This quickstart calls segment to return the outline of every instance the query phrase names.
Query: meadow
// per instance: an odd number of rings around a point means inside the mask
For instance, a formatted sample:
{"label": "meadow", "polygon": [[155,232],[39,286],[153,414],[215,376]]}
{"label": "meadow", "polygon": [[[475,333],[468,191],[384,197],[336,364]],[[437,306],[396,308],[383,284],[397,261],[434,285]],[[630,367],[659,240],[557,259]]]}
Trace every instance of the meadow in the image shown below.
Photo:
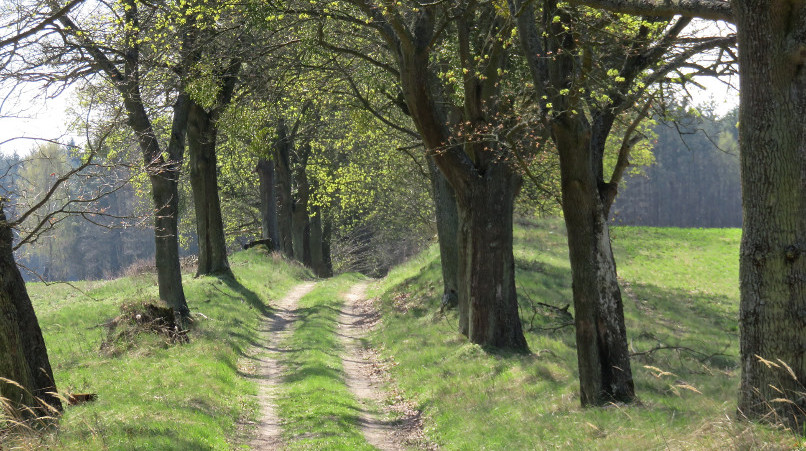
{"label": "meadow", "polygon": [[[515,232],[515,257],[522,318],[531,354],[514,354],[473,345],[457,333],[456,313],[440,311],[441,278],[435,245],[369,286],[382,317],[364,344],[376,348],[391,376],[390,391],[421,409],[428,442],[445,449],[802,449],[803,441],[787,430],[742,420],[735,407],[738,384],[738,229],[614,228],[612,237],[621,283],[638,403],[584,409],[579,406],[570,275],[563,223],[556,219],[520,221]],[[259,248],[231,255],[234,278],[185,276],[185,290],[195,320],[185,344],[172,343],[164,336],[146,333],[122,336],[108,333],[107,322],[121,314],[120,306],[157,300],[155,276],[145,272],[114,280],[28,286],[46,339],[58,386],[62,391],[98,393],[97,401],[67,408],[56,429],[14,442],[24,448],[75,449],[246,449],[260,413],[256,396],[261,378],[255,377],[255,361],[261,345],[260,324],[273,314],[275,302],[300,282],[314,279],[308,270]],[[286,369],[276,400],[286,441],[295,449],[370,449],[356,425],[357,402],[345,387],[336,319],[343,301],[340,296],[363,277],[350,274],[319,282],[298,304],[297,320],[285,344],[288,348],[281,362]]]}

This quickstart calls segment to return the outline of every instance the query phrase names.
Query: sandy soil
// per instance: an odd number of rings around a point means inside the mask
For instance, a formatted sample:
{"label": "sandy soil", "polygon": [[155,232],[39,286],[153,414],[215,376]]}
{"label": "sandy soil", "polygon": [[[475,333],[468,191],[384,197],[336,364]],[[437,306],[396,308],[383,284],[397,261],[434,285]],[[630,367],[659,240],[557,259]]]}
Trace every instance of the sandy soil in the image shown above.
{"label": "sandy soil", "polygon": [[302,297],[313,289],[315,283],[309,282],[297,286],[283,299],[276,305],[276,312],[268,318],[261,332],[262,342],[266,344],[263,352],[259,354],[257,371],[254,377],[260,379],[259,400],[261,407],[261,418],[257,426],[257,432],[250,444],[253,450],[275,450],[283,447],[280,419],[277,414],[274,401],[276,388],[281,384],[282,369],[278,359],[283,351],[279,346],[291,332],[290,327],[296,318],[295,312],[298,302]]}
{"label": "sandy soil", "polygon": [[[381,450],[430,449],[436,449],[425,440],[420,412],[410,403],[406,402],[388,389],[390,377],[376,352],[362,345],[362,339],[378,322],[379,314],[365,294],[368,283],[358,283],[345,296],[345,304],[340,316],[340,336],[345,348],[343,364],[346,375],[346,383],[363,407],[360,413],[359,424],[365,437],[370,444]],[[374,413],[381,410],[381,416]]]}

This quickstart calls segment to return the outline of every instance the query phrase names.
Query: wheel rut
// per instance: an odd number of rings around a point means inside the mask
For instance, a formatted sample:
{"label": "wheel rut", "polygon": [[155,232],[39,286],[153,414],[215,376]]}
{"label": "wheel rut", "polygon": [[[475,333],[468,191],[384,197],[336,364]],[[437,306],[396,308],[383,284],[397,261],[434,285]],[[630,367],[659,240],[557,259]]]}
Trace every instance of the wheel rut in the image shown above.
{"label": "wheel rut", "polygon": [[260,379],[258,399],[260,404],[261,416],[257,426],[257,431],[250,444],[252,449],[261,450],[273,450],[283,448],[281,421],[277,413],[275,400],[277,395],[276,390],[282,383],[282,377],[283,369],[280,363],[280,355],[285,351],[281,346],[291,332],[291,326],[297,318],[295,313],[299,300],[314,288],[315,282],[308,282],[299,285],[292,289],[276,306],[276,311],[267,319],[260,333],[265,344],[265,350],[258,359],[258,367],[256,377]]}
{"label": "wheel rut", "polygon": [[362,340],[380,318],[371,301],[366,298],[367,282],[362,282],[353,286],[351,290],[344,295],[345,303],[339,318],[339,333],[345,352],[342,358],[346,384],[363,407],[359,414],[358,422],[364,436],[371,445],[381,450],[434,449],[424,438],[421,414],[413,405],[393,396],[384,389],[390,379],[377,354],[363,345]]}

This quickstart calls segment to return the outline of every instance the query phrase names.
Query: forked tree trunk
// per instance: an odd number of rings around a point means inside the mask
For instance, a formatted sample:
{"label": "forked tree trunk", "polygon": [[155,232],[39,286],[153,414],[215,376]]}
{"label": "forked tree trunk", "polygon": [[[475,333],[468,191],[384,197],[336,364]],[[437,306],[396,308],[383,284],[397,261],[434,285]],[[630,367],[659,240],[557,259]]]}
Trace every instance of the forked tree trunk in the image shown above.
{"label": "forked tree trunk", "polygon": [[258,174],[259,182],[259,204],[261,216],[261,224],[262,238],[271,240],[271,250],[282,250],[281,244],[279,236],[277,210],[277,201],[276,194],[274,161],[264,158],[260,158],[257,164],[256,170]]}
{"label": "forked tree trunk", "polygon": [[[402,48],[399,56],[401,84],[405,101],[425,145],[437,166],[453,189],[456,197],[458,224],[457,278],[460,332],[468,336],[470,341],[479,345],[505,348],[517,351],[528,351],[519,315],[514,276],[514,261],[512,245],[512,219],[515,198],[520,186],[520,178],[510,170],[506,161],[498,161],[486,148],[489,143],[482,143],[469,150],[474,156],[475,160],[459,146],[449,146],[451,136],[444,113],[444,108],[438,107],[434,96],[437,91],[430,86],[428,33],[433,32],[433,11],[424,10],[417,18],[422,34],[418,36],[416,48],[411,51]],[[483,112],[493,105],[485,105],[483,91],[488,94],[498,88],[487,84],[473,86],[465,86],[474,93],[474,100],[465,100],[465,114],[477,124],[485,123]]]}
{"label": "forked tree trunk", "polygon": [[21,390],[13,385],[0,381],[0,396],[9,400],[12,406],[24,417],[30,415],[24,411],[25,406],[31,408],[35,416],[44,416],[54,414],[44,404],[58,411],[62,410],[61,400],[54,394],[57,392],[43,336],[23,279],[15,262],[12,249],[13,234],[6,221],[2,204],[0,204],[0,357],[0,376],[19,383],[25,390]]}
{"label": "forked tree trunk", "polygon": [[292,178],[290,164],[290,143],[288,142],[287,129],[284,121],[279,119],[277,129],[278,136],[274,146],[274,156],[277,192],[278,231],[283,253],[289,258],[294,258],[294,253],[292,231],[292,211],[293,207],[292,190]]}
{"label": "forked tree trunk", "polygon": [[460,330],[465,330],[471,342],[483,345],[518,350],[528,350],[519,315],[515,283],[515,272],[513,250],[513,217],[515,197],[519,191],[521,180],[505,163],[491,165],[484,174],[471,181],[469,191],[458,195],[458,208],[459,228],[464,231],[458,253],[461,264],[458,271],[459,293]]}
{"label": "forked tree trunk", "polygon": [[[428,164],[431,181],[435,211],[438,241],[439,245],[443,284],[442,309],[452,309],[458,307],[458,272],[459,268],[458,255],[458,216],[455,193],[445,177],[437,168],[432,158],[428,156]],[[466,334],[466,329],[461,332]]]}
{"label": "forked tree trunk", "polygon": [[227,256],[226,244],[217,179],[217,161],[216,156],[217,126],[207,111],[196,103],[192,101],[188,121],[188,148],[190,167],[190,176],[194,202],[198,243],[198,263],[197,276],[215,274],[231,274]]}
{"label": "forked tree trunk", "polygon": [[178,183],[183,156],[190,102],[187,94],[181,92],[174,106],[173,122],[167,152],[163,153],[143,104],[137,96],[123,98],[128,115],[129,123],[137,137],[151,185],[151,191],[154,209],[155,258],[160,299],[173,309],[181,324],[185,322],[190,313],[183,290],[179,256],[178,233],[178,208],[179,198]]}
{"label": "forked tree trunk", "polygon": [[738,33],[741,90],[739,135],[743,201],[743,233],[740,257],[740,353],[742,372],[738,406],[741,414],[750,418],[784,422],[801,434],[806,423],[806,339],[806,187],[806,90],[806,53],[803,49],[806,24],[802,19],[806,13],[806,5],[796,2],[763,0],[737,0],[733,2]]}
{"label": "forked tree trunk", "polygon": [[590,133],[578,119],[569,115],[554,124],[553,134],[560,156],[563,211],[568,236],[569,254],[572,272],[577,348],[580,378],[581,401],[584,406],[599,405],[615,401],[629,402],[634,399],[634,387],[627,345],[622,300],[617,278],[615,262],[612,252],[607,221],[608,215],[594,170],[594,155],[590,146]]}

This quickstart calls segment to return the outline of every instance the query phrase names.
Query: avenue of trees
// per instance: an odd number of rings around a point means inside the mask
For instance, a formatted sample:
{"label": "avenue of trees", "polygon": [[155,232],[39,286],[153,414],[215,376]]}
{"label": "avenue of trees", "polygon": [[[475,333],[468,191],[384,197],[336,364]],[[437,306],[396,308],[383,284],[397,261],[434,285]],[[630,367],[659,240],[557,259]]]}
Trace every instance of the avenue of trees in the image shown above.
{"label": "avenue of trees", "polygon": [[[271,248],[310,267],[321,277],[352,266],[376,275],[437,233],[441,254],[444,306],[458,309],[459,332],[481,346],[528,353],[519,314],[512,246],[514,212],[559,199],[568,234],[581,397],[584,407],[635,400],[616,262],[611,249],[608,220],[624,174],[647,145],[648,121],[696,76],[724,76],[738,69],[742,88],[738,124],[744,234],[741,253],[741,366],[740,411],[749,418],[763,418],[772,404],[792,426],[803,424],[805,407],[798,380],[806,380],[803,332],[806,224],[804,139],[806,6],[782,0],[698,0],[679,2],[640,0],[520,1],[385,2],[369,0],[327,2],[119,1],[108,3],[31,1],[5,18],[0,75],[6,84],[76,85],[82,94],[82,126],[89,144],[48,161],[61,165],[44,178],[48,166],[10,163],[3,183],[5,216],[0,218],[2,270],[0,350],[16,359],[3,359],[0,375],[22,385],[0,384],[0,395],[37,411],[36,397],[59,408],[45,393],[55,391],[44,345],[12,253],[14,232],[21,243],[34,244],[53,227],[96,215],[118,220],[143,214],[151,217],[159,295],[185,326],[192,321],[182,286],[179,249],[191,239],[198,255],[196,275],[231,276],[226,254],[242,236],[260,237]],[[737,36],[692,35],[693,17],[735,23]],[[103,170],[125,175],[127,189],[114,180],[90,186]],[[783,362],[796,376],[781,387],[780,366],[768,362]],[[93,174],[80,190],[67,187],[84,174]],[[95,219],[113,234],[120,224]],[[123,235],[110,240],[121,247]],[[139,199],[139,214],[130,208]]]}

